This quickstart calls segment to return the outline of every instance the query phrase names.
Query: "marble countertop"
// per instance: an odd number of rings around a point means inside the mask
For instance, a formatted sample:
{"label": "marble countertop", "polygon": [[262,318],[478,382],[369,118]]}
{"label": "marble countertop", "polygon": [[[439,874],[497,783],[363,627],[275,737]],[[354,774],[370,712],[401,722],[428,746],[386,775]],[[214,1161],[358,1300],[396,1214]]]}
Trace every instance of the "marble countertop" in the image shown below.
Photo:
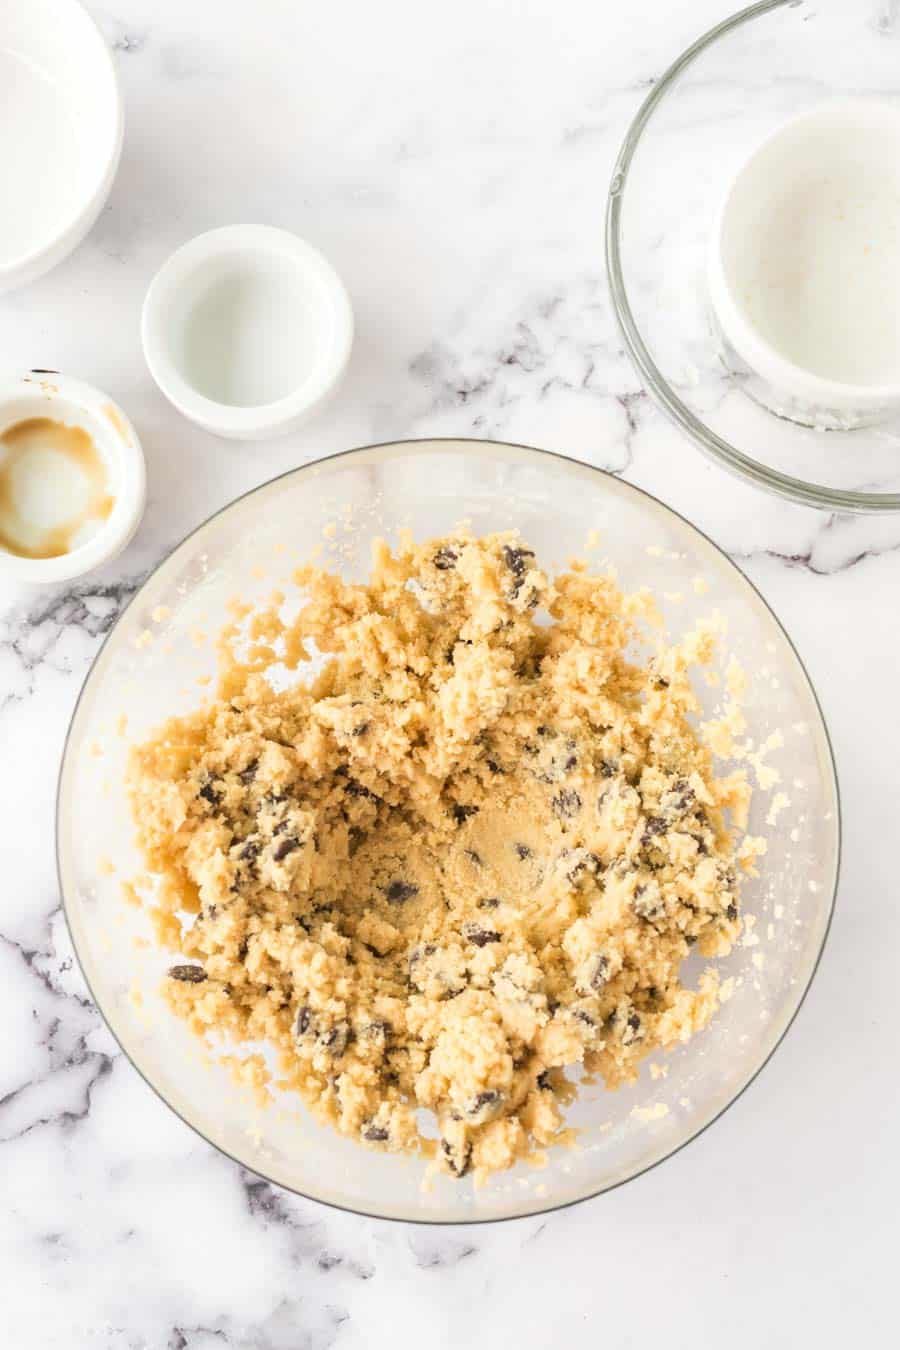
{"label": "marble countertop", "polygon": [[[827,1346],[891,1335],[898,1189],[895,1002],[900,929],[891,861],[897,832],[900,519],[832,517],[784,504],[730,479],[699,457],[650,405],[620,348],[601,267],[603,200],[615,150],[649,82],[689,40],[728,11],[722,0],[678,0],[644,7],[594,0],[460,0],[450,9],[410,0],[223,4],[208,0],[114,0],[94,10],[113,46],[127,102],[124,158],[107,210],[77,253],[40,282],[0,300],[0,364],[61,369],[109,391],[138,425],[149,465],[147,518],[128,551],[106,570],[54,590],[0,587],[0,723],[5,771],[0,779],[0,1168],[0,1328],[6,1346],[152,1350],[352,1350],[356,1347],[559,1346]],[[485,435],[557,448],[622,474],[685,513],[725,548],[758,586],[795,640],[820,695],[832,734],[845,804],[845,860],[836,920],[814,988],[786,1042],[751,1090],[698,1142],[629,1186],[560,1214],[482,1228],[424,1229],[345,1216],[281,1193],[219,1156],[162,1106],[122,1057],[88,998],[69,949],[54,872],[52,808],[60,750],[73,703],[100,640],[145,574],[187,530],[238,493],[297,463],[358,443],[429,434]],[[345,278],[357,312],[358,340],[341,396],[298,435],[258,446],[220,441],[188,425],[161,397],[142,362],[137,319],[147,283],[170,249],[204,228],[254,220],[294,229],[327,252]]]}

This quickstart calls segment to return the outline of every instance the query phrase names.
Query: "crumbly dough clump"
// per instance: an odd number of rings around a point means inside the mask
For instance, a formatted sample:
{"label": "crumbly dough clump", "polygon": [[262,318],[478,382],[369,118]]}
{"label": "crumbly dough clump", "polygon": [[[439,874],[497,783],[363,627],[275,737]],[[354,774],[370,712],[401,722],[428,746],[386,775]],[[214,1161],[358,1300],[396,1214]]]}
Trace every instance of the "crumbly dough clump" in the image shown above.
{"label": "crumbly dough clump", "polygon": [[[652,1049],[686,1040],[709,1020],[717,1005],[717,979],[709,970],[693,992],[680,983],[679,968],[695,942],[706,956],[726,954],[738,933],[738,859],[750,866],[754,850],[737,846],[750,794],[742,775],[715,776],[711,754],[687,719],[700,710],[687,674],[691,664],[711,661],[715,639],[702,627],[640,666],[625,651],[653,610],[649,595],[623,597],[613,580],[574,564],[551,582],[521,538],[509,533],[476,538],[462,531],[424,544],[376,545],[372,575],[363,586],[310,567],[296,574],[306,600],[299,616],[285,623],[277,609],[239,615],[222,639],[226,660],[216,701],[191,716],[171,720],[133,753],[131,790],[139,844],[158,878],[157,927],[163,941],[181,954],[166,983],[167,997],[197,1030],[277,1047],[282,1086],[298,1091],[319,1118],[372,1147],[434,1154],[443,1170],[481,1177],[565,1136],[562,1107],[573,1093],[565,1068],[582,1065],[613,1087],[636,1078],[639,1062]],[[264,672],[275,665],[301,673],[314,656],[318,677],[276,692]],[[424,1107],[437,1121],[439,1144],[420,1136],[416,1113]]]}

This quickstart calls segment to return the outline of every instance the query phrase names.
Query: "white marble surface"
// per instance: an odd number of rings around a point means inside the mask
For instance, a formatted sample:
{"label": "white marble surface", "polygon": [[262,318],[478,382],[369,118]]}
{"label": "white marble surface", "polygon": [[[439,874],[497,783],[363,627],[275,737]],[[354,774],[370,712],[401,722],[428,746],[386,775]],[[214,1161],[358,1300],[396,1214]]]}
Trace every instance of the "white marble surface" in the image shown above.
{"label": "white marble surface", "polygon": [[[650,406],[619,347],[601,269],[604,191],[617,144],[649,81],[695,33],[727,12],[722,0],[627,4],[604,0],[459,0],[450,9],[415,0],[223,3],[209,0],[112,0],[96,12],[115,48],[128,108],[124,160],[108,209],[79,251],[40,283],[0,300],[0,364],[59,368],[105,388],[131,413],[147,449],[150,507],[129,551],[105,572],[53,591],[0,588],[0,1009],[0,1330],[8,1347],[125,1347],[136,1350],[350,1350],[355,1347],[731,1345],[736,1348],[888,1343],[892,1339],[900,1112],[894,1020],[900,931],[893,862],[897,837],[900,520],[833,518],[785,505],[731,481],[696,455]],[[58,759],[70,710],[100,638],[145,573],[190,527],[242,490],[315,455],[375,440],[432,433],[483,434],[557,448],[621,473],[686,513],[727,549],[762,590],[796,641],[821,696],[838,758],[845,812],[845,861],[836,922],[815,986],[784,1046],[747,1095],[696,1144],[634,1184],[562,1214],[480,1229],[418,1229],[344,1216],[274,1191],[214,1153],[152,1097],[105,1031],[72,964],[54,875],[52,809]],[[201,229],[247,219],[294,228],[328,253],[345,277],[356,307],[359,339],[340,399],[301,434],[259,447],[221,442],[187,425],[159,395],[141,359],[137,315],[150,276],[171,248]],[[873,19],[890,23],[896,5],[872,2]]]}

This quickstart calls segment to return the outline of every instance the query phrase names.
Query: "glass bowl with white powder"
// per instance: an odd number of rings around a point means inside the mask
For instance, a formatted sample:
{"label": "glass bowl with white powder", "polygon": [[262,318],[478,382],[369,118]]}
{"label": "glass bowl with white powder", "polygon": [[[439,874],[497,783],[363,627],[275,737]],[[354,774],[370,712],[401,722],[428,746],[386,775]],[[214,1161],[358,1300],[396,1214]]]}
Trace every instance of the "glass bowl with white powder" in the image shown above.
{"label": "glass bowl with white powder", "polygon": [[835,0],[762,0],[724,21],[687,48],[653,86],[627,133],[612,176],[607,213],[607,265],[614,307],[627,349],[651,396],[696,447],[730,471],[789,500],[838,512],[890,512],[900,509],[900,101],[896,93],[896,16],[892,7]]}

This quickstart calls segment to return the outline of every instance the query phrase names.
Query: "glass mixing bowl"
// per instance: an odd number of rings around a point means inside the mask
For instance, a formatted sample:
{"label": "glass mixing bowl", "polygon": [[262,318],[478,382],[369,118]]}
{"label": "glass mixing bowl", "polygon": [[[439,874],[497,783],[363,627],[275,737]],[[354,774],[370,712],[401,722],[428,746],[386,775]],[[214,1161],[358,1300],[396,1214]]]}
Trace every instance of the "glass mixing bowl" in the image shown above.
{"label": "glass mixing bowl", "polygon": [[[790,641],[752,585],[708,539],[657,500],[603,472],[550,453],[489,442],[433,440],[363,448],[297,469],[240,498],[195,531],[152,574],[117,623],[95,661],[73,716],[64,756],[58,795],[58,860],[64,905],[77,953],[94,998],[126,1055],[157,1093],[204,1138],[254,1172],[305,1196],[370,1215],[417,1221],[480,1221],[531,1214],[571,1203],[622,1183],[667,1157],[711,1123],[754,1077],[784,1035],[813,976],[829,926],[838,871],[839,805],[831,749],[814,692]],[[366,576],[372,539],[409,526],[420,539],[450,530],[465,517],[477,533],[517,527],[548,567],[560,567],[598,530],[594,562],[613,564],[625,589],[649,586],[658,594],[667,625],[675,636],[715,609],[728,621],[727,646],[751,676],[746,711],[749,733],[757,743],[779,730],[785,743],[771,755],[792,803],[770,828],[764,821],[770,804],[765,793],[757,794],[750,828],[770,840],[761,876],[743,889],[745,911],[756,916],[754,945],[740,946],[720,966],[737,987],[708,1030],[664,1057],[669,1074],[654,1080],[646,1064],[638,1084],[614,1093],[585,1083],[568,1119],[581,1131],[579,1148],[551,1150],[543,1170],[521,1165],[482,1188],[441,1176],[423,1190],[424,1162],[370,1151],[317,1125],[297,1100],[261,1109],[162,1002],[158,988],[173,957],[153,944],[147,912],[124,901],[120,882],[140,870],[123,784],[128,748],[168,716],[196,707],[216,666],[211,639],[226,620],[226,604],[235,593],[262,600],[277,585],[291,597],[290,571],[319,548],[324,563],[350,577]],[[697,689],[708,713],[717,695],[701,681]]]}
{"label": "glass mixing bowl", "polygon": [[763,0],[733,15],[696,41],[656,81],[629,128],[611,179],[607,213],[607,269],[615,313],[627,348],[651,396],[700,449],[729,470],[778,495],[807,505],[843,512],[900,511],[900,420],[871,427],[816,429],[783,419],[761,405],[770,400],[749,371],[734,366],[721,341],[708,299],[707,258],[718,211],[734,174],[764,137],[795,115],[840,95],[872,95],[898,103],[896,41],[900,28],[896,4],[876,0]]}

